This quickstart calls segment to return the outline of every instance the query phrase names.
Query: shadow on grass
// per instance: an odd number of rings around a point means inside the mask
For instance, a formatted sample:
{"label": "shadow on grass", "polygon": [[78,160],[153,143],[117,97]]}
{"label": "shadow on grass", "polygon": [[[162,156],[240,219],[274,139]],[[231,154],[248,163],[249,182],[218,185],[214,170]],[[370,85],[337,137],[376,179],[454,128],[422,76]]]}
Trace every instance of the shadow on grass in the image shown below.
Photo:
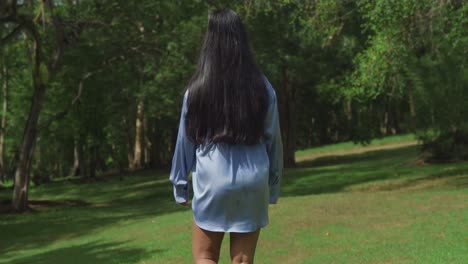
{"label": "shadow on grass", "polygon": [[[7,253],[11,254],[20,250],[30,250],[46,247],[56,241],[64,239],[74,239],[98,231],[127,220],[136,220],[159,216],[175,212],[189,210],[184,207],[176,204],[173,199],[172,188],[168,180],[168,172],[162,171],[147,171],[136,175],[126,176],[122,182],[117,178],[112,178],[92,183],[69,183],[42,185],[29,194],[33,204],[43,204],[47,208],[38,208],[38,211],[21,214],[0,214],[0,232],[1,236],[0,251],[0,256]],[[60,254],[61,250],[79,253],[79,249],[71,248],[65,248],[49,253],[44,253],[44,259],[54,256],[46,254]],[[37,262],[35,258],[34,261],[24,263],[69,263],[68,261],[48,262]],[[91,261],[84,261],[75,263],[103,263],[94,261],[90,253],[88,257]],[[137,255],[142,253],[135,249],[127,252],[130,256],[133,251]],[[86,251],[87,246],[83,245],[85,252],[92,252],[91,247]],[[101,244],[109,249],[111,244]],[[65,203],[72,200],[74,203]]]}
{"label": "shadow on grass", "polygon": [[69,247],[64,247],[43,252],[29,256],[12,258],[8,263],[13,264],[27,264],[31,263],[40,264],[63,263],[138,263],[142,260],[148,258],[155,253],[162,252],[162,250],[154,250],[151,252],[142,249],[128,248],[125,244],[127,243],[111,242],[104,243],[93,242]]}
{"label": "shadow on grass", "polygon": [[[468,163],[436,165],[423,165],[417,166],[412,164],[416,159],[418,150],[417,146],[405,147],[387,150],[371,151],[360,154],[356,154],[337,156],[329,156],[305,161],[298,163],[298,168],[286,170],[283,178],[281,196],[294,196],[338,192],[345,191],[350,186],[395,179],[400,184],[392,185],[392,189],[408,187],[422,181],[438,178],[464,175],[464,179],[468,178]],[[458,183],[466,184],[466,181],[457,179]],[[382,190],[391,190],[388,188],[382,188]]]}

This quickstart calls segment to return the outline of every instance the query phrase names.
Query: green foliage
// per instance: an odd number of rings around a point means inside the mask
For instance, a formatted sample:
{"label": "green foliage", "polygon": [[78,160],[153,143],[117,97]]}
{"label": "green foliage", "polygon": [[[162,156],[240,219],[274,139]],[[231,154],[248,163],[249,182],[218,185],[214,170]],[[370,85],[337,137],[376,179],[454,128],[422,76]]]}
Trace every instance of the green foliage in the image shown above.
{"label": "green foliage", "polygon": [[[411,122],[425,144],[432,145],[440,143],[441,147],[433,155],[442,157],[456,155],[447,145],[465,144],[461,142],[456,143],[453,139],[457,133],[465,134],[468,120],[467,113],[468,84],[466,80],[467,44],[466,30],[467,20],[467,6],[456,2],[439,3],[427,1],[382,1],[371,0],[357,2],[365,20],[362,28],[369,33],[368,47],[354,59],[355,70],[348,78],[349,88],[346,92],[349,97],[360,101],[362,105],[385,101],[389,98],[396,98],[400,101],[406,100],[410,108],[414,108],[410,118],[407,122]],[[442,138],[431,138],[425,131],[438,131]]]}
{"label": "green foliage", "polygon": [[[230,7],[240,14],[246,26],[258,63],[281,97],[286,80],[291,83],[295,113],[291,119],[295,127],[296,147],[301,148],[350,140],[366,144],[374,138],[397,133],[416,132],[429,149],[436,149],[437,142],[444,142],[436,153],[457,153],[444,146],[461,144],[456,135],[465,135],[467,131],[468,71],[466,67],[468,40],[467,28],[468,6],[462,1],[385,1],[381,0],[333,1],[278,0],[272,1],[167,1],[57,1],[54,10],[63,19],[66,38],[62,66],[59,72],[50,72],[48,63],[40,65],[40,78],[47,86],[47,95],[40,121],[41,125],[58,113],[68,110],[67,114],[40,132],[33,167],[55,175],[66,174],[73,162],[74,148],[77,143],[90,163],[96,146],[110,171],[120,164],[126,167],[134,136],[137,105],[143,101],[151,146],[157,146],[158,166],[170,164],[180,111],[182,94],[194,69],[206,26],[208,12],[221,7]],[[1,44],[10,73],[9,105],[5,144],[7,167],[13,168],[31,100],[31,43],[25,40],[25,34],[19,34],[5,44]],[[37,16],[36,25],[43,39],[43,55],[46,61],[51,61],[56,41],[51,23],[51,15],[46,8],[45,17]],[[20,7],[24,15],[35,18],[40,10],[40,2]],[[15,28],[12,23],[0,23],[2,38]],[[70,102],[79,97],[72,107]]]}

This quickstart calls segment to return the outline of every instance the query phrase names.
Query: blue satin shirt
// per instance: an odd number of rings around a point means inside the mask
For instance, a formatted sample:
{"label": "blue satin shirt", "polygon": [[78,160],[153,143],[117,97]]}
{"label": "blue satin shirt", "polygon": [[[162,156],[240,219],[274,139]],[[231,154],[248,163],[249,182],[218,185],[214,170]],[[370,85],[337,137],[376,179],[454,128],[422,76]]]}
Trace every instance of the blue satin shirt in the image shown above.
{"label": "blue satin shirt", "polygon": [[264,129],[265,140],[261,143],[254,145],[231,145],[223,143],[201,145],[192,143],[187,137],[185,131],[185,116],[187,109],[186,105],[188,90],[185,92],[183,101],[177,140],[170,175],[170,180],[173,185],[175,201],[179,203],[188,202],[190,192],[189,173],[192,172],[193,197],[192,202],[192,208],[195,223],[202,229],[215,232],[252,232],[269,224],[268,211],[268,205],[277,203],[280,187],[280,182],[283,172],[283,148],[281,138],[276,93],[269,81],[265,78],[267,88],[269,96],[269,105]]}

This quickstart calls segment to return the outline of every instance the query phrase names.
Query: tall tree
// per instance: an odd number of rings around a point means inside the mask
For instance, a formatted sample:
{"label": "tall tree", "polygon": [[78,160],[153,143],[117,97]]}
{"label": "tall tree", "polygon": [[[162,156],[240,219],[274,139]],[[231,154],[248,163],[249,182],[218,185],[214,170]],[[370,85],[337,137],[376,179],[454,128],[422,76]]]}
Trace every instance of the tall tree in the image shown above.
{"label": "tall tree", "polygon": [[[39,2],[39,6],[36,8],[35,2],[28,2],[23,5],[18,5],[17,1],[9,1],[3,3],[4,7],[1,13],[0,22],[15,24],[15,28],[2,39],[2,46],[7,41],[15,37],[19,32],[24,31],[31,46],[31,53],[30,55],[32,68],[31,73],[33,88],[29,113],[24,130],[22,142],[19,151],[19,158],[14,177],[15,185],[13,194],[12,205],[13,210],[18,211],[23,211],[28,209],[28,197],[29,179],[32,159],[35,145],[39,129],[39,117],[43,107],[47,85],[53,79],[60,69],[63,55],[65,48],[74,41],[73,37],[66,37],[63,20],[55,9],[57,5],[51,0],[44,0]],[[48,45],[47,40],[51,35],[54,40],[49,56],[45,56]]]}
{"label": "tall tree", "polygon": [[2,91],[3,95],[1,124],[0,125],[0,183],[5,182],[5,159],[4,155],[5,149],[5,138],[7,121],[8,105],[8,100],[9,78],[9,73],[6,56],[2,53],[0,80],[2,80]]}

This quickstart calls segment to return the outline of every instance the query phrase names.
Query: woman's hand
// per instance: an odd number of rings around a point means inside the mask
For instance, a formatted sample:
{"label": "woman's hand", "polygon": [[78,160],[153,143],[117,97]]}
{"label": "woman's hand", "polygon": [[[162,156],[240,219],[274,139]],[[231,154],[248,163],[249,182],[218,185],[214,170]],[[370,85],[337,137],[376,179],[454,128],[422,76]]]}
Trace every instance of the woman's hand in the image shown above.
{"label": "woman's hand", "polygon": [[189,206],[189,203],[188,202],[184,202],[182,203],[178,203],[181,205],[187,207]]}

